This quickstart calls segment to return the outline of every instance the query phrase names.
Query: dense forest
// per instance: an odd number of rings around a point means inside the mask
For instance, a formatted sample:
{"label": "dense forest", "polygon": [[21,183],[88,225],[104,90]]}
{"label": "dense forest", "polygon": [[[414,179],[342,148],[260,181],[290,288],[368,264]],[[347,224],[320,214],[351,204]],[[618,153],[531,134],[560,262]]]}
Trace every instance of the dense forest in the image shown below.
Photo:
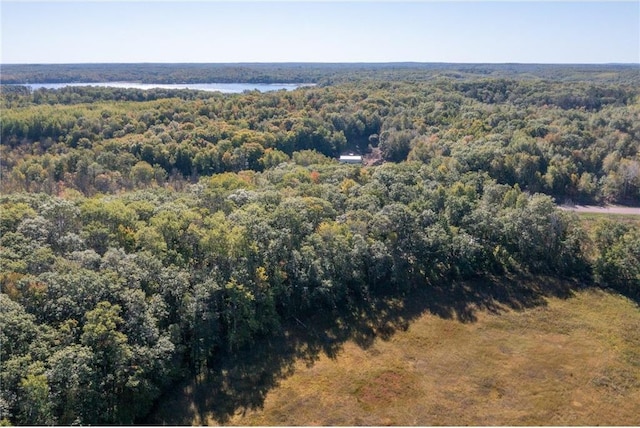
{"label": "dense forest", "polygon": [[592,64],[480,64],[395,62],[391,63],[280,63],[168,64],[164,63],[148,64],[3,64],[0,83],[7,84],[74,82],[106,82],[127,81],[147,83],[269,83],[310,83],[327,84],[351,81],[379,80],[392,81],[423,81],[441,77],[457,79],[499,78],[520,79],[548,79],[558,81],[575,81],[621,83],[627,84],[639,81],[637,65],[631,64],[604,65]]}
{"label": "dense forest", "polygon": [[426,82],[370,81],[267,93],[251,92],[231,96],[186,90],[74,87],[30,92],[23,86],[3,86],[2,109],[3,190],[59,193],[60,187],[73,188],[85,194],[110,193],[139,186],[140,180],[163,185],[167,180],[196,182],[200,176],[245,170],[262,171],[289,159],[296,151],[313,150],[332,158],[346,151],[368,154],[378,148],[384,161],[452,162],[459,171],[485,171],[500,184],[519,185],[522,190],[548,193],[559,200],[631,202],[640,198],[640,166],[637,159],[640,124],[637,84],[609,84],[504,79],[456,80],[441,78]]}
{"label": "dense forest", "polygon": [[[178,381],[214,370],[221,358],[253,347],[263,338],[284,333],[290,324],[307,325],[316,313],[329,314],[337,327],[357,311],[374,310],[380,302],[418,290],[436,289],[453,295],[460,284],[478,284],[498,278],[541,275],[610,288],[640,299],[640,229],[630,224],[601,221],[587,232],[574,214],[557,210],[557,201],[636,203],[640,201],[640,104],[638,67],[561,66],[470,66],[401,65],[252,66],[239,80],[313,82],[319,85],[290,91],[225,94],[184,90],[72,87],[50,90],[3,85],[1,94],[0,295],[0,368],[1,372],[0,419],[9,424],[130,424],[144,422],[155,402]],[[177,67],[164,74],[155,65],[136,75],[137,69],[94,67],[3,66],[3,82],[25,83],[38,80],[130,78],[163,82],[233,75],[235,68]],[[344,165],[335,158],[350,151],[364,155],[364,165]]]}

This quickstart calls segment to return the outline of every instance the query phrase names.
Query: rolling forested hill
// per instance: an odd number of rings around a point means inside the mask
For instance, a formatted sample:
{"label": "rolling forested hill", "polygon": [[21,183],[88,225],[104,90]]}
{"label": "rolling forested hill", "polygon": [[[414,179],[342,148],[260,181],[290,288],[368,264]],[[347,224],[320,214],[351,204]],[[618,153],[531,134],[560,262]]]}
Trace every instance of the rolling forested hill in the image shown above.
{"label": "rolling forested hill", "polygon": [[458,79],[498,78],[521,79],[542,79],[560,81],[575,81],[629,84],[639,84],[638,64],[565,64],[561,65],[547,64],[472,64],[395,62],[391,63],[248,63],[214,64],[48,64],[7,64],[2,66],[1,83],[83,82],[126,81],[153,83],[191,83],[230,82],[277,83],[282,82],[303,83],[330,83],[367,80],[412,81],[430,80],[437,77],[448,77]]}
{"label": "rolling forested hill", "polygon": [[[598,285],[637,300],[640,295],[640,230],[635,222],[594,221],[586,226],[573,214],[556,209],[556,201],[640,203],[640,104],[637,66],[590,66],[399,64],[137,65],[2,66],[2,83],[135,80],[157,83],[219,81],[317,83],[291,91],[226,94],[187,90],[72,87],[53,90],[1,85],[0,206],[0,320],[1,420],[15,424],[128,424],[144,422],[160,398],[182,381],[204,379],[213,373],[243,371],[246,354],[262,355],[272,349],[331,353],[332,345],[385,333],[368,324],[419,292],[432,312],[466,302],[525,301],[556,292],[552,288],[518,286],[521,277],[530,285],[543,276],[572,289]],[[212,395],[263,389],[284,367],[275,362],[244,374],[236,385],[233,378]],[[336,158],[345,152],[364,155],[363,165],[340,164]],[[260,406],[265,394],[259,393],[250,404]]]}

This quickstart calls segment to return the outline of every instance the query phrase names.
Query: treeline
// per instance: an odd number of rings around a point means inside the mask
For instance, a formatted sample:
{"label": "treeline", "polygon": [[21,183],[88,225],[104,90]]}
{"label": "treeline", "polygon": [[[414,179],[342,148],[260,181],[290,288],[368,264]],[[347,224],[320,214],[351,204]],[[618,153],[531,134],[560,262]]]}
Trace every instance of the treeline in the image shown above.
{"label": "treeline", "polygon": [[451,281],[525,271],[569,278],[588,271],[580,249],[582,233],[569,214],[558,211],[549,196],[527,195],[515,187],[497,184],[485,174],[412,163],[390,164],[372,169],[326,163],[309,166],[287,163],[264,172],[227,173],[204,178],[180,192],[157,188],[110,196],[70,196],[63,198],[42,194],[17,193],[0,198],[0,300],[2,393],[2,418],[14,424],[130,424],[141,421],[161,393],[176,380],[200,373],[216,362],[216,356],[249,346],[262,336],[273,334],[294,317],[302,323],[319,310],[335,314],[336,319],[378,296],[399,296],[410,290],[437,286],[446,287]]}
{"label": "treeline", "polygon": [[110,193],[150,184],[194,180],[215,173],[267,169],[289,159],[297,151],[313,149],[331,158],[348,151],[371,156],[379,151],[385,161],[455,162],[462,171],[486,171],[501,184],[519,184],[524,191],[548,193],[560,200],[633,203],[640,200],[640,108],[637,86],[492,79],[462,82],[441,78],[430,83],[372,82],[264,93],[255,91],[232,95],[184,90],[179,91],[73,87],[59,90],[11,90],[2,92],[2,169],[4,190],[42,191],[53,194],[70,187],[89,195],[99,192]]}
{"label": "treeline", "polygon": [[41,89],[31,90],[28,86],[18,85],[2,85],[2,98],[5,108],[23,107],[30,104],[48,104],[52,105],[61,104],[67,105],[74,104],[84,104],[108,101],[152,101],[169,98],[178,98],[185,100],[206,99],[211,97],[211,93],[203,91],[184,89],[179,90],[158,88],[144,89],[91,86],[68,86],[55,89]]}
{"label": "treeline", "polygon": [[107,82],[126,81],[148,83],[305,83],[331,84],[358,81],[378,80],[395,81],[424,81],[440,77],[446,77],[458,79],[507,78],[565,81],[578,81],[638,85],[640,81],[637,64],[604,65],[590,64],[466,64],[444,63],[260,63],[182,64],[3,64],[0,83],[20,84],[32,83]]}
{"label": "treeline", "polygon": [[217,363],[218,357],[250,346],[265,336],[274,335],[291,320],[304,324],[318,312],[330,313],[337,324],[348,314],[381,298],[400,297],[411,290],[448,289],[453,282],[506,275],[544,275],[590,281],[592,269],[598,281],[633,296],[640,297],[640,230],[606,223],[598,225],[591,246],[601,250],[592,260],[585,257],[586,236],[571,213],[559,211],[549,196],[523,193],[517,186],[500,185],[483,172],[461,172],[451,163],[435,166],[414,162],[366,168],[328,162],[305,166],[290,162],[263,172],[224,173],[204,178],[180,192],[157,188],[106,196],[85,197],[75,193],[64,198],[38,193],[18,193],[0,197],[0,323],[0,366],[3,385],[0,397],[2,419],[11,424],[130,424],[142,421],[160,395],[177,380],[205,373]]}

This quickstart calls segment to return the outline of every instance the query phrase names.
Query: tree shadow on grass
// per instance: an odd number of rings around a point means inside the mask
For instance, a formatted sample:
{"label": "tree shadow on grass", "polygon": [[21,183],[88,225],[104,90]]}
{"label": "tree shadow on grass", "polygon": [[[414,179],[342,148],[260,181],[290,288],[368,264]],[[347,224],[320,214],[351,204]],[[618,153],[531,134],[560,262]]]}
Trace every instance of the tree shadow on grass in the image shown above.
{"label": "tree shadow on grass", "polygon": [[269,391],[277,386],[281,380],[293,374],[296,361],[304,361],[310,366],[324,354],[331,358],[337,357],[346,341],[352,341],[364,349],[373,345],[375,339],[388,340],[399,330],[406,330],[414,320],[428,313],[447,319],[455,319],[463,323],[476,322],[478,311],[497,313],[546,305],[546,297],[569,298],[579,285],[573,282],[542,277],[501,277],[459,282],[438,286],[428,285],[418,286],[401,296],[389,297],[373,297],[356,307],[350,305],[350,310],[320,311],[302,320],[291,318],[283,325],[281,330],[258,340],[251,346],[236,352],[219,355],[205,374],[184,384],[165,396],[146,422],[156,425],[187,425],[216,423],[227,424],[234,415],[261,408]]}

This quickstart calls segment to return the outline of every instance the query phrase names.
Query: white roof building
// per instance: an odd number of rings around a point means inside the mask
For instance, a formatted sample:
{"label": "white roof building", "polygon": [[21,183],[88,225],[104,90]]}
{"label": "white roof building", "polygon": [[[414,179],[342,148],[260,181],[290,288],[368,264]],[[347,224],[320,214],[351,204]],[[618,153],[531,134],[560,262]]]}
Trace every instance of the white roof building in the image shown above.
{"label": "white roof building", "polygon": [[350,154],[351,155],[341,155],[339,159],[339,161],[343,163],[356,164],[361,164],[362,162],[362,157],[363,156]]}

